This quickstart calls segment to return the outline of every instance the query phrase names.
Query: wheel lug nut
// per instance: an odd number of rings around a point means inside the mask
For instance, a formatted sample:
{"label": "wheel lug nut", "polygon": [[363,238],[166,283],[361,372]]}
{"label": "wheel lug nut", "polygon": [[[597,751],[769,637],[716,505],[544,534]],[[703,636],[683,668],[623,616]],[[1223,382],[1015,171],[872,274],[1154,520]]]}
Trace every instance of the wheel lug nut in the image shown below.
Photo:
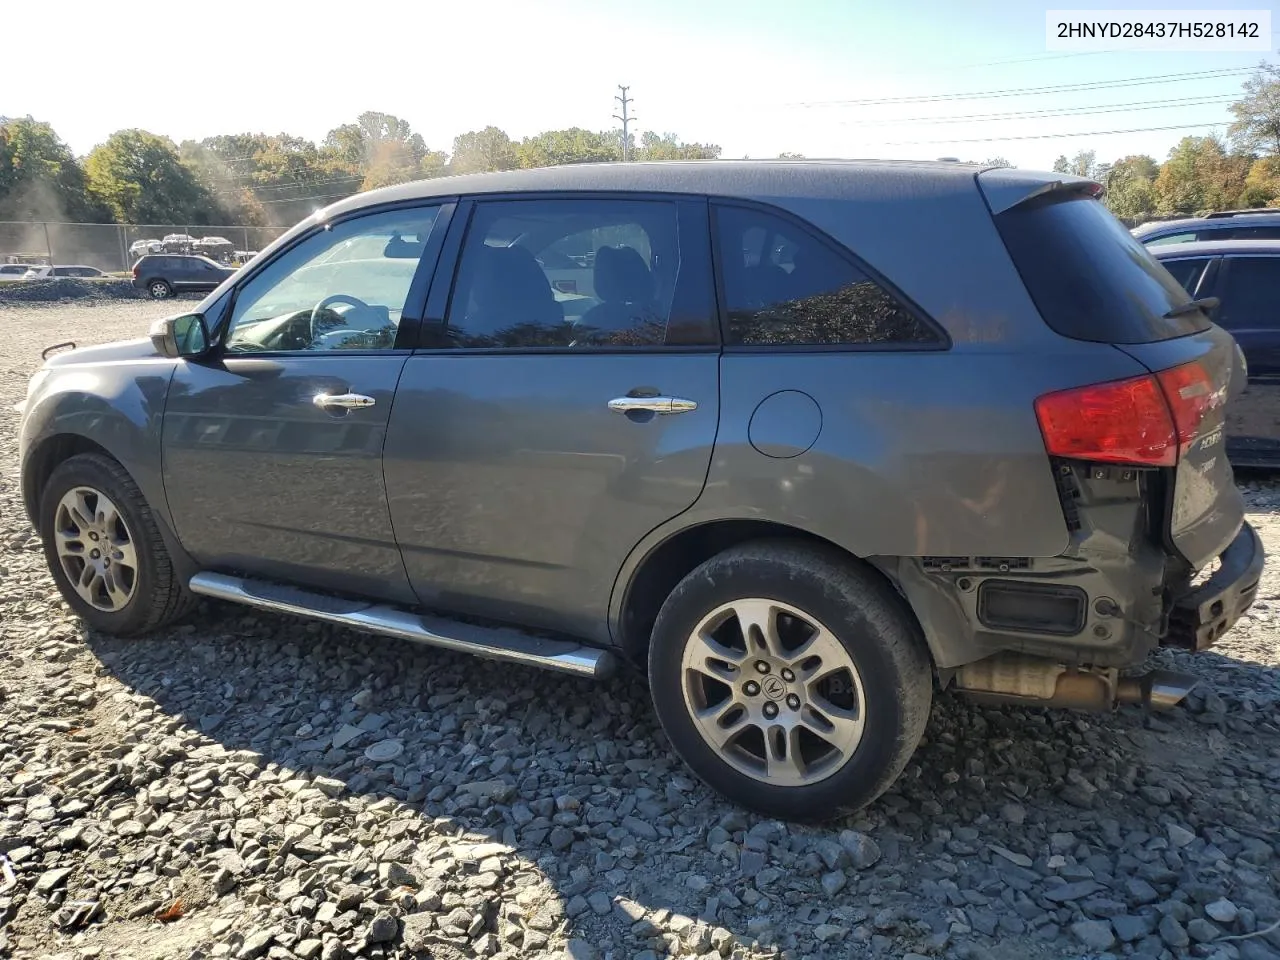
{"label": "wheel lug nut", "polygon": [[781,672],[782,677],[785,681],[789,682],[793,682],[795,678],[794,673],[789,669],[784,668]]}
{"label": "wheel lug nut", "polygon": [[97,532],[90,532],[89,535],[90,540],[95,541],[99,539]]}
{"label": "wheel lug nut", "polygon": [[796,694],[789,694],[786,701],[788,706],[789,707],[794,710],[798,710],[801,704],[800,699]]}
{"label": "wheel lug nut", "polygon": [[744,692],[749,696],[754,696],[758,695],[760,688],[758,684],[754,681],[749,681],[744,684]]}
{"label": "wheel lug nut", "polygon": [[90,553],[91,559],[98,559],[99,555],[99,551],[93,549]]}
{"label": "wheel lug nut", "polygon": [[765,704],[763,711],[766,717],[771,719],[776,717],[778,713],[778,708],[776,704],[771,702]]}
{"label": "wheel lug nut", "polygon": [[770,667],[768,663],[762,660],[758,660],[755,664],[756,671],[762,675],[770,673]]}

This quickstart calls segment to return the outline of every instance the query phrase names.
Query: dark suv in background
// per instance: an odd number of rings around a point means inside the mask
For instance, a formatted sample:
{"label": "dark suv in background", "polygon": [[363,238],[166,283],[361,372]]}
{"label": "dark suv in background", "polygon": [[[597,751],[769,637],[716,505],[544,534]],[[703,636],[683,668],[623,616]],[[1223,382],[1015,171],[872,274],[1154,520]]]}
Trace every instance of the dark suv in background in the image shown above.
{"label": "dark suv in background", "polygon": [[1213,240],[1241,239],[1250,240],[1269,240],[1280,239],[1280,209],[1270,208],[1217,211],[1198,217],[1148,222],[1134,228],[1132,234],[1142,243],[1151,246]]}
{"label": "dark suv in background", "polygon": [[1203,301],[1215,322],[1231,333],[1243,351],[1248,373],[1248,387],[1244,394],[1233,400],[1227,411],[1226,440],[1228,455],[1236,465],[1271,468],[1280,467],[1280,240],[1229,240],[1153,246],[1152,253],[1193,298]]}
{"label": "dark suv in background", "polygon": [[148,292],[153,298],[161,299],[188,292],[208,292],[214,289],[235,272],[234,268],[223,266],[206,257],[169,254],[158,254],[142,256],[132,267],[133,285]]}
{"label": "dark suv in background", "polygon": [[1244,385],[1237,345],[1097,200],[1098,184],[1073,177],[950,163],[702,162],[588,165],[437,179],[362,193],[322,210],[291,230],[192,312],[158,321],[150,338],[53,354],[32,379],[20,435],[22,493],[56,583],[75,612],[96,630],[123,635],[155,631],[185,614],[196,594],[595,678],[624,662],[646,670],[656,711],[676,751],[716,790],[771,815],[812,820],[860,808],[892,784],[921,739],[935,685],[1012,703],[1104,709],[1119,703],[1174,704],[1195,681],[1170,673],[1121,676],[1159,645],[1209,648],[1253,602],[1264,559],[1221,445],[1226,401]]}

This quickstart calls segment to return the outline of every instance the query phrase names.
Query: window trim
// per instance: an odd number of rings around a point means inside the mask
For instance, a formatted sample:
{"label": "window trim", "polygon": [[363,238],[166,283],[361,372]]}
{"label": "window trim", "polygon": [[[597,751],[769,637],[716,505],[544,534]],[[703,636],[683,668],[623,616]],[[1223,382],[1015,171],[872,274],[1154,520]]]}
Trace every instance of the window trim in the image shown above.
{"label": "window trim", "polygon": [[[277,359],[334,356],[371,356],[408,355],[418,341],[428,290],[439,261],[445,238],[457,208],[457,198],[448,195],[369,205],[314,224],[276,250],[233,286],[210,335],[212,347],[206,358],[220,360],[225,357]],[[231,324],[238,298],[242,290],[270,266],[316,235],[339,224],[393,211],[436,208],[438,212],[408,288],[395,343],[391,348],[332,351],[264,351],[259,353],[227,354],[223,339]]]}
{"label": "window trim", "polygon": [[[582,356],[660,353],[664,355],[701,354],[721,351],[713,264],[709,242],[709,223],[705,195],[648,191],[590,190],[544,191],[514,191],[465,195],[459,198],[458,206],[449,229],[429,293],[414,354],[431,355],[535,355]],[[483,204],[534,201],[621,201],[670,203],[675,207],[677,232],[683,261],[686,243],[701,242],[704,272],[714,279],[702,292],[708,313],[706,326],[707,344],[693,344],[625,346],[615,345],[573,347],[441,347],[435,344],[447,326],[448,311],[456,288],[462,256],[476,211]]]}
{"label": "window trim", "polygon": [[[708,199],[708,215],[721,343],[726,353],[765,353],[777,351],[792,353],[835,353],[854,352],[877,353],[946,352],[952,349],[953,342],[948,331],[887,278],[864,261],[851,250],[811,222],[773,204],[733,197],[710,195]],[[835,255],[866,276],[933,333],[937,339],[935,343],[797,344],[735,344],[730,342],[729,323],[718,218],[718,210],[725,207],[734,207],[774,216],[792,225],[826,247]]]}

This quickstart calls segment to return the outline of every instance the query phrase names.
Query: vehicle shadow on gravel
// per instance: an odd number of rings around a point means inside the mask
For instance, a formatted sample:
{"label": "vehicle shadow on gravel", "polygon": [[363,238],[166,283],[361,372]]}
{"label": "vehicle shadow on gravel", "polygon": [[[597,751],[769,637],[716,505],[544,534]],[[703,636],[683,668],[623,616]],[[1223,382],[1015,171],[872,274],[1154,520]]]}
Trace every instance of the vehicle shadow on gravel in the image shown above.
{"label": "vehicle shadow on gravel", "polygon": [[[1084,937],[1109,940],[1108,917],[1133,916],[1134,944],[1160,949],[1158,923],[1167,914],[1184,925],[1217,897],[1232,897],[1243,914],[1219,936],[1280,917],[1274,852],[1265,839],[1280,830],[1279,670],[1209,654],[1194,658],[1201,675],[1224,683],[1193,692],[1186,707],[1154,718],[1133,707],[1107,717],[975,705],[950,694],[937,695],[925,739],[895,788],[853,821],[813,828],[779,823],[745,813],[696,784],[667,746],[641,683],[631,677],[597,684],[207,602],[171,636],[137,643],[90,635],[86,641],[105,669],[138,695],[98,709],[99,724],[128,731],[138,718],[176,732],[178,720],[228,751],[253,751],[258,787],[280,803],[256,803],[247,829],[232,821],[210,844],[237,847],[239,863],[280,850],[264,874],[212,878],[229,895],[246,887],[309,918],[318,937],[315,902],[337,895],[307,863],[334,854],[356,860],[354,873],[373,894],[342,906],[357,932],[381,909],[432,914],[422,927],[399,926],[405,944],[437,955],[502,948],[530,954],[569,938],[580,955],[730,951],[729,939],[804,956],[914,951],[978,957],[1078,957]],[[141,748],[144,762],[126,773],[136,791],[166,771]],[[1165,665],[1186,668],[1181,655],[1161,653]],[[506,844],[514,855],[475,844]],[[422,830],[395,825],[419,817]]]}

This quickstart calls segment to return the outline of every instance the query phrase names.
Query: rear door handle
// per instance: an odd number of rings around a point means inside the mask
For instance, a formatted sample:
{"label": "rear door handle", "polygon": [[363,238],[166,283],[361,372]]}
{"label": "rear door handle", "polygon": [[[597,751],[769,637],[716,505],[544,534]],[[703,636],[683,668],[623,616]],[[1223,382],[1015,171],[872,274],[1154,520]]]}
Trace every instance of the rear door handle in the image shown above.
{"label": "rear door handle", "polygon": [[371,397],[354,393],[334,394],[321,394],[314,395],[313,400],[314,405],[323,409],[334,408],[354,409],[371,407],[375,405],[375,400]]}
{"label": "rear door handle", "polygon": [[697,406],[696,401],[682,398],[662,396],[650,397],[628,397],[613,398],[608,404],[609,409],[618,413],[626,413],[636,411],[652,412],[663,415],[684,413],[695,410]]}

